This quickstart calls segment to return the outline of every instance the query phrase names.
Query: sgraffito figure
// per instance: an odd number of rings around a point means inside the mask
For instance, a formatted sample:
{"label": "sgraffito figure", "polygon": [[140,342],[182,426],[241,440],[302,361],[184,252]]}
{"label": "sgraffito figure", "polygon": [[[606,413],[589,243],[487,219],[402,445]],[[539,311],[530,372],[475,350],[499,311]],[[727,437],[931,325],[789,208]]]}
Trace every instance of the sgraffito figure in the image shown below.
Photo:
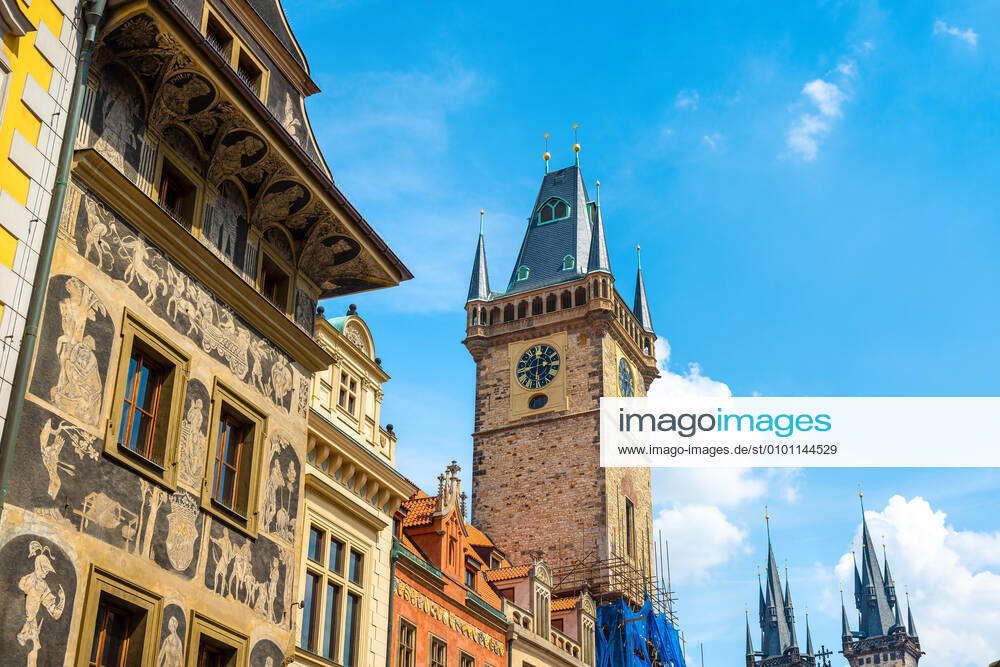
{"label": "sgraffito figure", "polygon": [[31,646],[25,662],[26,667],[36,667],[38,653],[42,646],[41,639],[43,626],[46,616],[57,621],[62,615],[65,604],[65,593],[62,586],[58,584],[55,592],[46,580],[49,575],[56,572],[49,548],[41,545],[38,541],[31,541],[28,548],[28,558],[33,560],[33,570],[19,579],[18,587],[24,594],[25,623],[17,635],[17,642],[22,646]]}

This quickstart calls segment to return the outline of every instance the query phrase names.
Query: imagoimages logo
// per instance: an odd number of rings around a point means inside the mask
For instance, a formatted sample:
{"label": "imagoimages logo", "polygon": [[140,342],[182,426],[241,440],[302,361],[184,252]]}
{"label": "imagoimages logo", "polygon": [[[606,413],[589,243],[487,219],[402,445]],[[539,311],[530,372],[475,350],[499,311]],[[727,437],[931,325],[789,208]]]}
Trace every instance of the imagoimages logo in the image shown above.
{"label": "imagoimages logo", "polygon": [[690,439],[700,433],[716,435],[722,433],[760,433],[786,438],[799,434],[812,433],[826,433],[832,430],[832,417],[825,413],[760,413],[756,414],[726,412],[720,407],[714,411],[674,413],[631,412],[619,407],[619,433],[667,433]]}

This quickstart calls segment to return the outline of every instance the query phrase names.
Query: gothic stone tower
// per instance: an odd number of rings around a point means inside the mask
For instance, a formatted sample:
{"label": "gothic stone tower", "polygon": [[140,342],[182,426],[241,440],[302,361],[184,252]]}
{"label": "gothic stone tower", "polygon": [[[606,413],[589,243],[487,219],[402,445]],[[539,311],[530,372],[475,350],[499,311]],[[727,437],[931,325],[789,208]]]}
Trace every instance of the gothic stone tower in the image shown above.
{"label": "gothic stone tower", "polygon": [[879,664],[885,667],[916,667],[923,654],[910,607],[907,604],[907,622],[903,621],[900,600],[897,599],[894,580],[889,567],[887,555],[884,555],[884,570],[879,564],[862,506],[863,532],[861,571],[854,567],[855,580],[854,595],[859,617],[858,631],[851,630],[846,609],[842,606],[842,654],[852,667],[870,664]]}
{"label": "gothic stone tower", "polygon": [[487,532],[515,563],[542,556],[555,567],[577,561],[596,561],[618,554],[641,573],[652,573],[649,543],[651,528],[650,472],[647,468],[607,469],[599,467],[599,397],[642,394],[657,375],[653,332],[641,271],[637,274],[635,298],[631,308],[616,289],[610,266],[599,199],[590,201],[578,165],[545,174],[529,219],[522,245],[505,291],[490,291],[484,242],[481,228],[467,302],[467,335],[464,342],[477,364],[473,464],[473,523]]}

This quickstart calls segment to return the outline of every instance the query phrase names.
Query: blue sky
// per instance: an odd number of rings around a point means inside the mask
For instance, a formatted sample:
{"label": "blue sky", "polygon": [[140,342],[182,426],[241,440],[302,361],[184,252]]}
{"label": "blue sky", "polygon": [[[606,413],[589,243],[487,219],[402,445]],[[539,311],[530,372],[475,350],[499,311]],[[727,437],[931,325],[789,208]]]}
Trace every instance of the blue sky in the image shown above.
{"label": "blue sky", "polygon": [[[354,301],[375,331],[378,352],[394,379],[386,386],[384,413],[400,434],[400,468],[426,487],[450,458],[469,461],[474,366],[462,345],[464,298],[481,208],[487,209],[487,245],[494,287],[505,284],[542,174],[542,133],[550,132],[554,168],[571,163],[572,123],[579,123],[587,182],[600,179],[613,266],[626,294],[632,289],[635,244],[640,242],[666,386],[678,391],[781,395],[992,395],[1000,368],[1000,310],[998,306],[1000,119],[999,12],[990,0],[883,4],[872,2],[503,3],[286,0],[285,7],[323,92],[308,101],[312,123],[338,184],[418,276],[399,288],[324,304],[335,315]],[[839,643],[838,586],[858,524],[857,485],[863,482],[874,531],[885,535],[897,580],[910,588],[929,667],[980,666],[1000,655],[1000,528],[995,515],[1000,479],[997,470],[656,471],[654,486],[658,523],[671,536],[682,626],[691,646],[704,641],[707,666],[741,664],[744,606],[756,596],[754,568],[764,560],[762,505],[771,505],[777,557],[788,559],[797,609],[808,606],[816,643]]]}

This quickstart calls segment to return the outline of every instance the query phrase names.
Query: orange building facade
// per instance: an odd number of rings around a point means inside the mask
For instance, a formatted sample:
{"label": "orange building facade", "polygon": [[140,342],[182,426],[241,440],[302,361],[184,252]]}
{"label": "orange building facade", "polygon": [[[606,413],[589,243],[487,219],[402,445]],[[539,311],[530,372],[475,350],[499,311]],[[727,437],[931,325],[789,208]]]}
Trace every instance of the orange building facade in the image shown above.
{"label": "orange building facade", "polygon": [[504,615],[502,601],[484,577],[492,558],[496,564],[505,558],[496,548],[481,545],[482,535],[464,521],[465,496],[460,490],[457,465],[453,463],[439,479],[439,494],[434,498],[420,492],[403,504],[404,516],[398,527],[393,563],[391,606],[392,627],[390,664],[394,667],[437,666],[478,667],[505,667],[508,663],[508,618]]}

